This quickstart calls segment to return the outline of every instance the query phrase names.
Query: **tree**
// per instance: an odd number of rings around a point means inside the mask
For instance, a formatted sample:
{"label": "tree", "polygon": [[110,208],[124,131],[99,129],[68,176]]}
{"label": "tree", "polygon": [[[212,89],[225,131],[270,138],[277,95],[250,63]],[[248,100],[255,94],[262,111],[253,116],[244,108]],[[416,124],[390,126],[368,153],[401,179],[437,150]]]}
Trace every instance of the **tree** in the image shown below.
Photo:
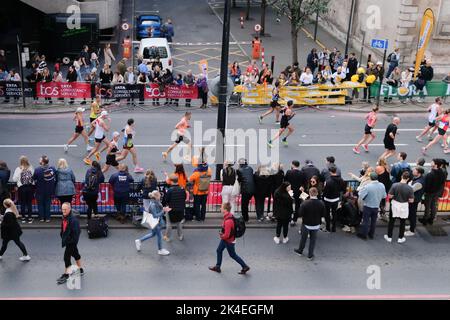
{"label": "tree", "polygon": [[309,18],[312,14],[323,14],[327,12],[328,4],[330,0],[278,0],[276,3],[276,7],[279,11],[279,15],[280,14],[287,16],[290,21],[291,27],[292,58],[292,63],[298,62],[298,34],[302,27],[308,22]]}

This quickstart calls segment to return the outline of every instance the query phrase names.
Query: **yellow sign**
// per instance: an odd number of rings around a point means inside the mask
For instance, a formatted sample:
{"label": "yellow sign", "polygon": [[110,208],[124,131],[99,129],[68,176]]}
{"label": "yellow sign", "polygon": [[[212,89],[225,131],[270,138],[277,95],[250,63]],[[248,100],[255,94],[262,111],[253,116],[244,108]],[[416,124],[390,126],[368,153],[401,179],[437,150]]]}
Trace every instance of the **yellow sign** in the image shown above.
{"label": "yellow sign", "polygon": [[432,10],[429,8],[425,10],[423,17],[422,24],[420,30],[419,38],[416,57],[414,77],[415,80],[421,67],[420,66],[422,61],[425,55],[425,51],[428,45],[432,32],[434,25],[434,15]]}
{"label": "yellow sign", "polygon": [[205,59],[199,61],[199,68],[201,73],[205,75],[207,75],[208,71],[208,61]]}

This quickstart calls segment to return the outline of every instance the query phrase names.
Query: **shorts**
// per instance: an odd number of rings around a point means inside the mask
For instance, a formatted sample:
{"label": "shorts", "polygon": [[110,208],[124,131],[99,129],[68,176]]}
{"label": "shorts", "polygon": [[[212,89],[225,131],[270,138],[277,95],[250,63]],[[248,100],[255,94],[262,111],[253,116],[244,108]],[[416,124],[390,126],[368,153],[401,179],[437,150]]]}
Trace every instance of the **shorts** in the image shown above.
{"label": "shorts", "polygon": [[428,122],[428,126],[432,128],[436,126],[436,122],[434,121],[432,122]]}
{"label": "shorts", "polygon": [[288,121],[283,121],[283,119],[280,123],[280,127],[281,129],[285,129],[290,125]]}
{"label": "shorts", "polygon": [[91,123],[97,119],[98,118],[90,118],[90,123]]}
{"label": "shorts", "polygon": [[445,135],[447,131],[443,129],[439,128],[438,129],[438,133],[440,136],[444,136]]}
{"label": "shorts", "polygon": [[83,126],[76,126],[75,129],[75,133],[80,134],[83,132],[84,128]]}
{"label": "shorts", "polygon": [[280,107],[280,103],[279,105],[278,101],[271,101],[270,107],[272,108],[276,108]]}
{"label": "shorts", "polygon": [[128,150],[132,149],[133,147],[134,149],[134,144],[131,144],[131,146],[123,145],[123,149]]}
{"label": "shorts", "polygon": [[184,136],[182,135],[178,135],[177,139],[174,142],[174,143],[179,144],[181,142],[185,142],[183,143],[189,144],[190,140]]}
{"label": "shorts", "polygon": [[98,143],[102,143],[105,138],[105,137],[104,135],[101,139],[95,138],[95,142]]}
{"label": "shorts", "polygon": [[364,133],[367,135],[372,134],[372,132],[373,128],[366,124],[365,126]]}
{"label": "shorts", "polygon": [[114,154],[108,154],[106,157],[106,165],[111,165],[109,166],[117,167],[119,164],[116,159],[116,155]]}
{"label": "shorts", "polygon": [[385,149],[392,151],[397,149],[396,148],[394,144],[394,141],[390,139],[388,140],[384,140],[384,143]]}

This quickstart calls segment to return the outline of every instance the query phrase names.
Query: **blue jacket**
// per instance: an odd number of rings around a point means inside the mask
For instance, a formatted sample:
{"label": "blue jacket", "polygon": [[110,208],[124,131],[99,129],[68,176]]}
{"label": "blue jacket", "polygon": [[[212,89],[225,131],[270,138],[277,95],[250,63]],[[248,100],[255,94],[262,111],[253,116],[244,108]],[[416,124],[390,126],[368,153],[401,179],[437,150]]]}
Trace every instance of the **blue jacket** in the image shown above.
{"label": "blue jacket", "polygon": [[75,195],[76,193],[75,188],[75,184],[76,180],[74,174],[72,170],[67,168],[68,169],[58,169],[56,172],[56,184],[55,195],[58,196],[66,196]]}
{"label": "blue jacket", "polygon": [[[0,170],[0,184],[1,182],[3,189],[5,195],[6,193],[6,191],[9,190],[8,187],[8,182],[11,174],[10,170]],[[2,196],[1,193],[0,196]]]}
{"label": "blue jacket", "polygon": [[115,197],[116,196],[128,196],[129,194],[130,188],[130,184],[134,182],[134,181],[133,177],[126,172],[124,172],[120,171],[120,172],[115,173],[110,177],[109,182],[113,189]]}
{"label": "blue jacket", "polygon": [[160,227],[164,227],[165,223],[163,218],[164,214],[163,207],[160,201],[154,200],[156,199],[152,199],[150,200],[149,209],[150,213],[152,214],[154,218],[160,218],[160,221],[158,225]]}
{"label": "blue jacket", "polygon": [[387,196],[385,188],[383,184],[377,181],[371,181],[371,182],[364,186],[359,192],[359,196],[363,201],[364,206],[368,207],[369,208],[379,208],[381,201]]}
{"label": "blue jacket", "polygon": [[[105,178],[102,172],[97,172],[97,169],[96,169],[92,167],[88,169],[86,173],[84,183],[84,187],[83,192],[91,194],[98,194],[99,190],[99,185],[105,181]],[[91,173],[95,174],[97,173],[98,175],[97,182],[95,185],[93,190],[88,190],[86,189],[86,185],[89,181],[89,177],[91,176]]]}
{"label": "blue jacket", "polygon": [[396,163],[395,163],[392,168],[391,173],[392,179],[390,180],[394,183],[400,181],[397,179],[397,175],[404,170],[404,169],[409,168],[409,171],[411,171],[410,165],[405,161],[400,161]]}
{"label": "blue jacket", "polygon": [[35,181],[36,189],[36,195],[50,196],[54,195],[56,182],[56,170],[54,167],[46,165],[47,166],[41,166],[35,169],[33,176],[33,180]]}

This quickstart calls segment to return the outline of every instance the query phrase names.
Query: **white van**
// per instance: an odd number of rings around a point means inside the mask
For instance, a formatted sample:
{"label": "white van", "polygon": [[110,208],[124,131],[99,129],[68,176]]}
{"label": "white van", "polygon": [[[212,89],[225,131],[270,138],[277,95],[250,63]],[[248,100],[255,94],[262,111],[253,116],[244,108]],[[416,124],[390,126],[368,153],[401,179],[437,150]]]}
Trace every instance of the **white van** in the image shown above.
{"label": "white van", "polygon": [[169,69],[172,73],[173,69],[173,62],[171,53],[168,42],[167,42],[166,38],[146,38],[141,40],[139,48],[138,55],[143,57],[144,61],[150,61],[158,55],[162,64],[164,69]]}

